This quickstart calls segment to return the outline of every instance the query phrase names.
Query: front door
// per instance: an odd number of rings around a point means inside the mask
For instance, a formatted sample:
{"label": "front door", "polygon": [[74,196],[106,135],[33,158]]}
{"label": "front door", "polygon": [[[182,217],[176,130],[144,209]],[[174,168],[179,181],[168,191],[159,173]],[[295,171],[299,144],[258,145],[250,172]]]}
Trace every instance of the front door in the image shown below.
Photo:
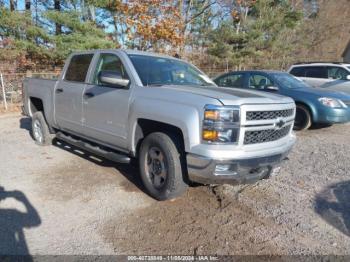
{"label": "front door", "polygon": [[114,86],[110,86],[101,83],[98,77],[101,71],[111,71],[118,72],[125,79],[129,79],[128,75],[122,62],[116,54],[106,53],[101,53],[97,62],[93,78],[92,83],[86,86],[83,96],[84,128],[84,132],[87,137],[104,143],[113,147],[125,149],[127,145],[127,138],[128,108],[131,89],[129,87]]}
{"label": "front door", "polygon": [[262,74],[256,73],[251,73],[249,77],[248,84],[248,86],[249,88],[263,91],[268,91],[277,92],[277,90],[273,90],[269,89],[269,87],[273,87],[274,85],[273,81],[268,77]]}
{"label": "front door", "polygon": [[57,125],[63,130],[70,131],[74,133],[81,133],[82,129],[82,97],[84,89],[86,85],[85,81],[89,68],[91,62],[94,54],[79,54],[72,57],[66,71],[64,78],[59,81],[55,89],[54,102],[55,100],[55,117]]}

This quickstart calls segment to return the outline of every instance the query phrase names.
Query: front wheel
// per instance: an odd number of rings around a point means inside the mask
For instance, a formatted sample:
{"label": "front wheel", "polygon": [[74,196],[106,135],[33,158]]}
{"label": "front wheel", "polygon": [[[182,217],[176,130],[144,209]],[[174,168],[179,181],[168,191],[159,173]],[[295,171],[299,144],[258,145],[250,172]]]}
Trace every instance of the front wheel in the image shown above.
{"label": "front wheel", "polygon": [[187,186],[183,179],[182,156],[183,152],[176,147],[174,139],[164,133],[157,132],[149,135],[142,142],[139,155],[140,171],[142,181],[149,194],[157,200],[167,200],[179,196],[186,190]]}
{"label": "front wheel", "polygon": [[306,106],[302,105],[297,105],[296,108],[296,115],[294,127],[295,130],[300,130],[298,131],[306,130],[310,128],[312,124],[312,119],[311,114],[309,110]]}
{"label": "front wheel", "polygon": [[37,144],[43,146],[52,144],[52,137],[50,133],[48,125],[42,112],[38,111],[33,114],[32,119],[32,136]]}

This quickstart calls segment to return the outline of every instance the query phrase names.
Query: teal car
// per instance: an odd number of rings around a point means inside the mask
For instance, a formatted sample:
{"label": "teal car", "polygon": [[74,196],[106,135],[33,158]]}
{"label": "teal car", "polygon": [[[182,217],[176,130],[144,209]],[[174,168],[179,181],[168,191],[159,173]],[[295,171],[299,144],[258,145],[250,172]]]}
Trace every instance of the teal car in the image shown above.
{"label": "teal car", "polygon": [[213,80],[216,84],[223,87],[244,88],[276,93],[293,98],[296,104],[296,116],[294,129],[299,130],[306,130],[313,124],[317,123],[329,125],[339,123],[345,123],[350,121],[350,95],[345,93],[322,89],[323,88],[314,88],[302,81],[287,73],[278,71],[239,71],[227,73],[217,77]]}

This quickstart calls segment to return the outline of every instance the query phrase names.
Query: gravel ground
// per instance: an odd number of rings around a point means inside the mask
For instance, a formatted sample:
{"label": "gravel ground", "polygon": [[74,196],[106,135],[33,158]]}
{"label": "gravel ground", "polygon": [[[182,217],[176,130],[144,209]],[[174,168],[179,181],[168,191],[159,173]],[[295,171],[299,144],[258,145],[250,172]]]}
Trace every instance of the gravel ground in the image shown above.
{"label": "gravel ground", "polygon": [[180,254],[215,254],[220,255],[235,254],[342,254],[350,254],[350,142],[350,125],[340,125],[298,133],[298,142],[278,176],[246,186],[193,187],[183,196],[174,201],[158,202],[145,195],[138,177],[137,168],[129,165],[117,165],[59,143],[46,147],[36,146],[29,135],[30,119],[16,115],[0,116],[0,204],[0,254]]}

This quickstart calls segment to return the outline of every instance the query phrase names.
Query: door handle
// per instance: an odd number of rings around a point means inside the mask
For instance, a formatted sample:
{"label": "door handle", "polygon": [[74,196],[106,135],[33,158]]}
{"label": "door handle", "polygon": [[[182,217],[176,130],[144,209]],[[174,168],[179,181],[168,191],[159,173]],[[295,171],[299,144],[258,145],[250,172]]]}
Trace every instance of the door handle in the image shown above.
{"label": "door handle", "polygon": [[89,98],[94,97],[94,94],[90,92],[88,92],[84,94],[84,98],[88,99]]}
{"label": "door handle", "polygon": [[61,88],[57,88],[55,92],[58,93],[62,93],[63,91],[63,89]]}

